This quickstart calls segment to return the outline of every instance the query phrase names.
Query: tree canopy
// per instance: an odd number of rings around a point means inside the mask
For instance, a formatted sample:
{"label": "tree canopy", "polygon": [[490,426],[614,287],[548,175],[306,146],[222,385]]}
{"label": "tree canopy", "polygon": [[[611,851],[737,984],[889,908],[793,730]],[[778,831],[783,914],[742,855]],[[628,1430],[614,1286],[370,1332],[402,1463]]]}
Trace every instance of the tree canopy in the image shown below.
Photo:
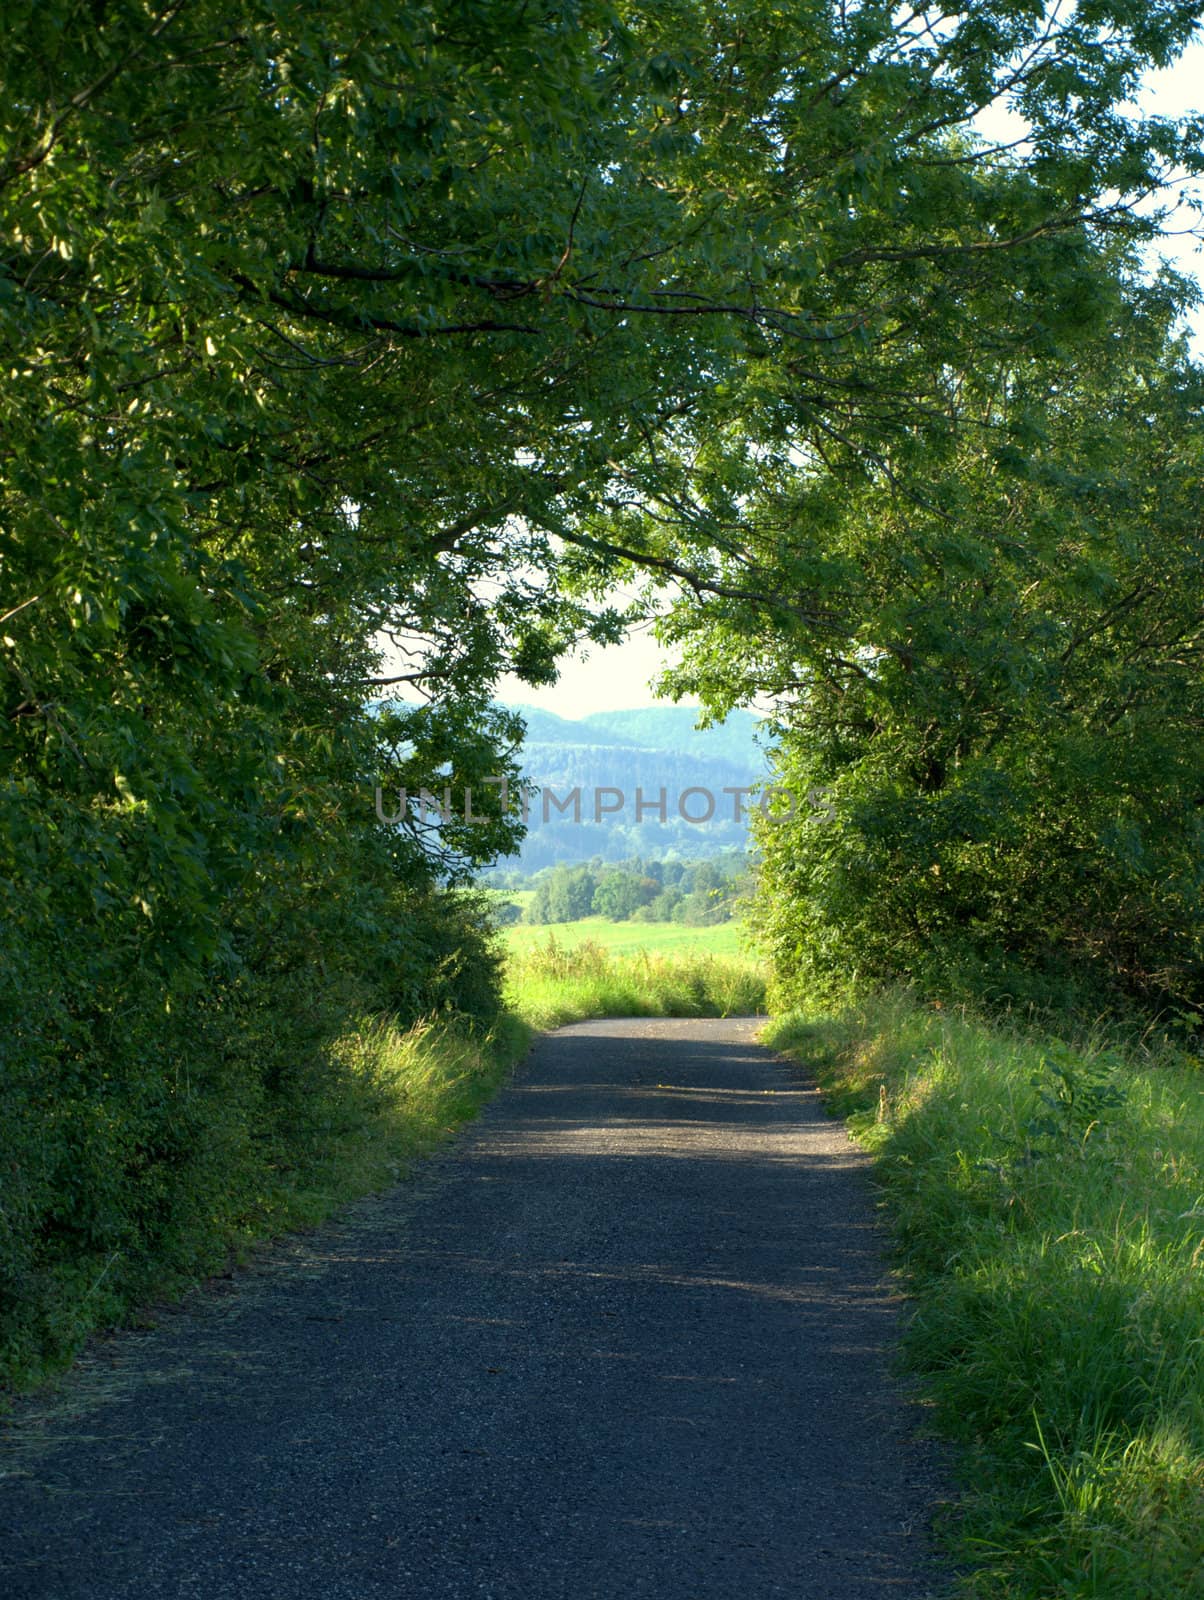
{"label": "tree canopy", "polygon": [[[372,791],[446,776],[459,789],[512,769],[519,728],[490,698],[500,672],[544,684],[572,639],[620,637],[616,584],[638,574],[675,604],[668,631],[689,643],[683,674],[717,714],[767,688],[780,693],[783,767],[832,778],[840,794],[840,848],[795,836],[766,879],[803,920],[774,925],[788,963],[857,923],[879,968],[914,965],[903,946],[984,918],[979,945],[1030,949],[1041,930],[1187,994],[1196,959],[1197,838],[1176,822],[1196,796],[1198,549],[1192,530],[1198,380],[1168,342],[1184,285],[1143,281],[1136,252],[1161,227],[1166,185],[1200,170],[1200,128],[1136,112],[1139,77],[1183,48],[1201,8],[1175,0],[943,5],[723,0],[298,4],[298,0],[15,0],[0,19],[0,537],[1,1092],[22,1175],[0,1250],[10,1276],[56,1249],[99,1263],[184,1226],[167,1173],[204,1157],[204,1128],[235,1116],[242,1140],[288,1098],[347,1007],[488,1014],[497,994],[478,913],[455,885],[516,841],[512,815],[438,830],[376,820]],[[1015,112],[1017,133],[992,143],[977,120],[993,104]]]}

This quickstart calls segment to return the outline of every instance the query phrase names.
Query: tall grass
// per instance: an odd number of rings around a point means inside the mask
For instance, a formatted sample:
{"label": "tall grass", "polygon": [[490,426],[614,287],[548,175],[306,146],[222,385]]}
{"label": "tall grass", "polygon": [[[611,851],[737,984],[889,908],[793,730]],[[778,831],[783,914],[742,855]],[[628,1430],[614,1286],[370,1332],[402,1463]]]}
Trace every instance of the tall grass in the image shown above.
{"label": "tall grass", "polygon": [[963,1445],[965,1495],[948,1533],[966,1568],[964,1594],[997,1597],[1108,1596],[1120,1600],[1168,1600],[1204,1594],[1204,1091],[1200,1062],[1165,1044],[1117,1046],[1100,1037],[1067,1043],[1036,1032],[946,1014],[895,994],[831,1015],[794,1013],[773,1023],[766,1040],[813,1065],[832,1104],[871,1149],[916,1301],[905,1353],[935,1402],[940,1426]]}
{"label": "tall grass", "polygon": [[504,1013],[487,1032],[455,1019],[425,1020],[405,1029],[388,1017],[371,1016],[343,1034],[333,1047],[341,1090],[336,1097],[313,1099],[290,1131],[295,1154],[272,1205],[271,1221],[282,1229],[319,1221],[338,1205],[395,1181],[490,1099],[531,1041],[531,1030],[517,1018]]}
{"label": "tall grass", "polygon": [[720,1016],[757,1013],[764,1009],[766,986],[761,968],[751,960],[694,953],[668,953],[646,950],[617,954],[590,940],[565,945],[551,934],[542,945],[512,953],[507,965],[506,1000],[512,1011],[533,1027],[546,1028],[592,1017],[619,1016]]}

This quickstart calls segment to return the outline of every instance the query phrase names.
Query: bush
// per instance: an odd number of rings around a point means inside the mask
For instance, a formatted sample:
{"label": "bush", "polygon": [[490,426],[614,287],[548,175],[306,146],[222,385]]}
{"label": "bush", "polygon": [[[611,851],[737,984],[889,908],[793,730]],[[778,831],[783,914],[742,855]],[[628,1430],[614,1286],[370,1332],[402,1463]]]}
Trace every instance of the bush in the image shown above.
{"label": "bush", "polygon": [[[221,1264],[229,1251],[315,1215],[385,1170],[355,1154],[363,1141],[383,1147],[382,1127],[403,1134],[411,1114],[397,1099],[398,1087],[354,1041],[377,1028],[363,1017],[390,1014],[403,1032],[425,1016],[466,1040],[484,1040],[500,1009],[500,960],[477,896],[409,891],[395,897],[396,935],[308,959],[287,942],[169,1003],[153,970],[115,990],[68,987],[44,950],[30,949],[0,976],[0,1006],[6,1019],[0,1075],[0,1170],[6,1175],[0,1232],[0,1382],[26,1381],[68,1360],[88,1330],[119,1321],[139,1304]],[[480,1072],[486,1072],[493,1047],[473,1044]]]}

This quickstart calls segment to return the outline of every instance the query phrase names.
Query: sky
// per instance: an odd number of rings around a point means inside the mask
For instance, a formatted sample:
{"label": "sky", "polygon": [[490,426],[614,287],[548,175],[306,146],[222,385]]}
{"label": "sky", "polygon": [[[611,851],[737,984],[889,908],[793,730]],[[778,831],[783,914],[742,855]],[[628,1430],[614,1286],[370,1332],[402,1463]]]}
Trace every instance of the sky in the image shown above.
{"label": "sky", "polygon": [[[673,660],[656,642],[648,626],[629,632],[624,644],[604,647],[591,646],[562,663],[557,683],[538,690],[509,675],[500,681],[496,698],[507,703],[539,706],[568,719],[579,719],[596,712],[645,707],[656,701],[649,682]],[[687,698],[679,703],[697,705],[697,699]]]}
{"label": "sky", "polygon": [[[557,683],[539,690],[509,676],[500,681],[497,697],[505,702],[539,706],[572,720],[597,712],[647,706],[656,700],[649,682],[672,661],[657,644],[648,626],[630,634],[624,644],[602,648],[593,645],[564,660]],[[1204,107],[1204,35],[1173,67],[1151,75],[1142,102],[1143,109],[1165,116],[1181,116]],[[1204,261],[1197,240],[1182,236],[1165,240],[1159,251],[1181,269],[1201,278]],[[1204,314],[1197,313],[1194,344],[1198,355],[1204,355]],[[1180,226],[1186,227],[1191,219],[1185,216]]]}

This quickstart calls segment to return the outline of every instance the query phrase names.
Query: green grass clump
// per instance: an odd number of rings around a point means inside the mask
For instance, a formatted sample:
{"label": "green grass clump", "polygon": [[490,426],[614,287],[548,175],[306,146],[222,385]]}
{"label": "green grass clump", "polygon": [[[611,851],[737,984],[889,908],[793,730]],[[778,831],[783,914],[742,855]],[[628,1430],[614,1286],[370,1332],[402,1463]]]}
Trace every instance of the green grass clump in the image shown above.
{"label": "green grass clump", "polygon": [[873,1151],[915,1300],[905,1353],[934,1401],[942,1429],[963,1446],[965,1494],[948,1534],[966,1567],[964,1594],[997,1597],[1106,1596],[1121,1600],[1170,1600],[1204,1593],[1204,1087],[1199,1062],[1166,1045],[1109,1050],[1099,1038],[1068,1044],[1037,1032],[946,1014],[902,994],[876,998],[834,1015],[792,1013],[771,1025],[766,1041],[814,1065],[831,1104]]}
{"label": "green grass clump", "polygon": [[388,1017],[369,1017],[340,1036],[332,1047],[342,1091],[336,1097],[311,1099],[304,1110],[299,1104],[289,1134],[295,1152],[271,1209],[273,1232],[319,1222],[341,1203],[382,1188],[404,1176],[415,1162],[476,1113],[495,1092],[531,1041],[531,1030],[517,1018],[503,1014],[488,1032],[455,1019],[426,1020],[404,1029]]}
{"label": "green grass clump", "polygon": [[766,986],[763,972],[755,962],[701,953],[675,953],[647,949],[617,953],[592,940],[564,943],[550,934],[543,943],[511,955],[507,968],[505,997],[511,1010],[534,1028],[549,1028],[592,1017],[619,1016],[719,1016],[752,1014],[764,1010]]}

